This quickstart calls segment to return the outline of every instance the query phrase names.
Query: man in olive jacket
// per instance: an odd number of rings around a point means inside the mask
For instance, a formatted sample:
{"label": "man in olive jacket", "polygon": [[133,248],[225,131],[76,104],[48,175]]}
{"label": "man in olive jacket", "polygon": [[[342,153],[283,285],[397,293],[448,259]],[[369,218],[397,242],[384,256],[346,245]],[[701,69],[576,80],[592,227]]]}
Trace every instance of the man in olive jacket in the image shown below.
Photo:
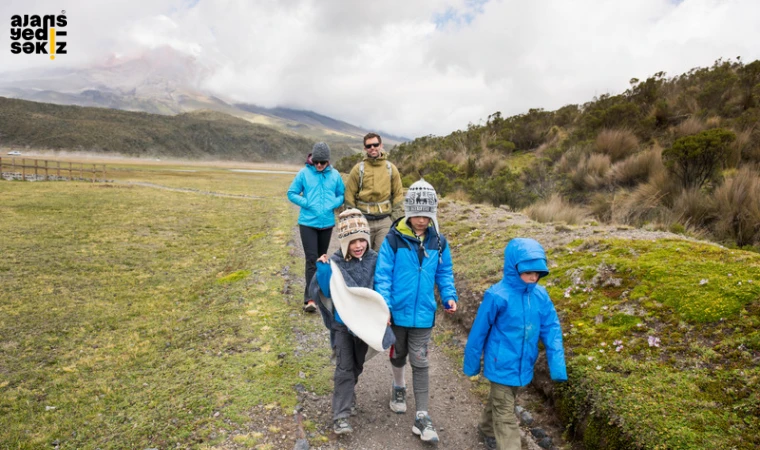
{"label": "man in olive jacket", "polygon": [[358,163],[352,168],[346,185],[345,198],[345,208],[355,208],[360,210],[369,222],[371,240],[370,245],[375,251],[379,250],[394,220],[403,216],[403,208],[404,194],[400,174],[395,165],[388,160],[384,151],[381,137],[375,133],[369,133],[364,138],[364,146],[366,153],[362,161]]}

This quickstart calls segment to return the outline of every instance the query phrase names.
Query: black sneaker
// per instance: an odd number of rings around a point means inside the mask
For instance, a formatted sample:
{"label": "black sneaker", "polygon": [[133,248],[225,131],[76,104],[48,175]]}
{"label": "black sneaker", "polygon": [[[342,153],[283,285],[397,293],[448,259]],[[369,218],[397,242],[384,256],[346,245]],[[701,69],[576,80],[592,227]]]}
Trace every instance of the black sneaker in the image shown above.
{"label": "black sneaker", "polygon": [[425,442],[436,443],[440,440],[435,429],[432,424],[431,418],[426,414],[422,413],[418,413],[415,419],[414,425],[412,429],[413,433],[420,436],[421,440]]}
{"label": "black sneaker", "polygon": [[497,446],[495,437],[489,436],[484,433],[480,427],[481,426],[478,426],[478,430],[480,435],[483,439],[484,444],[487,450],[496,450]]}
{"label": "black sneaker", "polygon": [[317,306],[313,300],[309,300],[303,307],[303,311],[309,313],[313,313],[317,311]]}
{"label": "black sneaker", "polygon": [[353,430],[347,418],[339,418],[334,421],[334,432],[339,435],[342,434],[352,433]]}

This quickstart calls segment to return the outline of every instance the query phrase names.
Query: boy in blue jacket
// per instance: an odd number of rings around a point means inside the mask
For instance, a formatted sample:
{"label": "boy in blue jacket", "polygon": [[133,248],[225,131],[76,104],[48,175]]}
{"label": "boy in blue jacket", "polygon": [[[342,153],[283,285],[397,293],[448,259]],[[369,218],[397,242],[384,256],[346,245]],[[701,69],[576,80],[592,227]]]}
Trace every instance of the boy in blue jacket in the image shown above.
{"label": "boy in blue jacket", "polygon": [[514,410],[517,388],[529,384],[533,377],[534,365],[538,355],[538,340],[544,344],[552,381],[567,381],[562,334],[558,317],[553,304],[545,288],[537,284],[538,280],[549,274],[544,248],[534,239],[514,238],[507,244],[504,254],[504,276],[500,282],[491,286],[485,293],[469,335],[464,357],[464,373],[469,376],[478,375],[481,369],[481,355],[485,353],[483,374],[491,383],[490,395],[479,426],[488,449],[519,450],[521,446],[519,429]]}
{"label": "boy in blue jacket", "polygon": [[376,268],[374,289],[383,296],[391,311],[392,329],[397,340],[390,353],[393,375],[393,382],[390,409],[398,414],[406,412],[404,369],[408,355],[413,373],[413,386],[416,410],[413,432],[426,442],[438,442],[439,438],[428,413],[429,381],[428,343],[434,323],[437,306],[434,290],[437,285],[446,313],[454,313],[457,308],[457,295],[454,283],[451,254],[446,240],[439,232],[436,215],[437,209],[437,196],[433,187],[423,179],[411,185],[405,197],[404,205],[405,217],[394,222],[380,249]]}

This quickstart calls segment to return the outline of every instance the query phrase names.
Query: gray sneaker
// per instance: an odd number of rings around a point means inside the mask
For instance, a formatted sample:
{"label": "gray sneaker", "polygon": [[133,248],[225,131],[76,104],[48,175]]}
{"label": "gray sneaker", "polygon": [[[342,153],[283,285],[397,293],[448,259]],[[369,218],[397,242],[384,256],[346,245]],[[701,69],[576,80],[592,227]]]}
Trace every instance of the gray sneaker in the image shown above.
{"label": "gray sneaker", "polygon": [[334,432],[339,435],[342,434],[352,433],[353,430],[347,418],[339,418],[334,421]]}
{"label": "gray sneaker", "polygon": [[440,440],[435,429],[432,424],[432,420],[427,414],[419,413],[416,417],[412,430],[414,434],[420,436],[421,440],[425,442],[436,443]]}
{"label": "gray sneaker", "polygon": [[392,386],[392,394],[390,402],[390,409],[397,414],[401,414],[406,412],[407,408],[405,399],[406,395],[406,387],[400,387]]}

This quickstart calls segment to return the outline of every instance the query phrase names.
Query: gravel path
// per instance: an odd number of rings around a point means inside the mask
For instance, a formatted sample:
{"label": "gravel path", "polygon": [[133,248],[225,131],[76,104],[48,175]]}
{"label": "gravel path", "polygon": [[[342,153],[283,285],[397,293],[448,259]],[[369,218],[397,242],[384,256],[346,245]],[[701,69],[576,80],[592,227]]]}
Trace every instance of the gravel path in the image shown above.
{"label": "gravel path", "polygon": [[[327,450],[342,449],[362,450],[379,449],[430,449],[433,445],[424,443],[412,433],[414,402],[412,390],[411,367],[407,365],[406,380],[409,391],[407,397],[408,412],[404,414],[397,414],[390,411],[389,406],[392,377],[390,363],[387,354],[379,354],[367,362],[356,389],[357,399],[357,415],[350,420],[355,432],[349,435],[338,436],[332,433],[331,395],[319,396],[305,391],[299,394],[302,419],[315,422],[320,433],[329,437],[329,441],[318,447],[308,447],[305,440],[296,443],[295,449],[302,450],[309,448]],[[484,404],[473,391],[475,384],[463,375],[460,363],[451,360],[440,348],[431,342],[430,347],[430,415],[438,431],[440,441],[436,448],[464,450],[485,448],[477,433],[477,424]],[[534,419],[534,426],[541,424],[554,440],[556,450],[569,449],[561,440],[561,430],[550,410],[542,411],[533,409],[531,413]],[[520,393],[518,403],[524,406],[544,403],[543,397],[530,388]],[[525,427],[522,431],[523,437],[523,449],[534,450],[540,448]],[[314,345],[327,345],[328,334],[325,328],[319,335],[305,337]],[[292,280],[294,284],[290,290],[300,300],[303,280]],[[294,253],[302,255],[300,239],[296,228],[293,238]],[[329,252],[333,252],[340,246],[334,232]],[[433,333],[440,332],[445,318],[439,317]],[[454,340],[462,346],[465,337],[460,336]],[[309,315],[314,320],[321,321],[319,314]]]}

